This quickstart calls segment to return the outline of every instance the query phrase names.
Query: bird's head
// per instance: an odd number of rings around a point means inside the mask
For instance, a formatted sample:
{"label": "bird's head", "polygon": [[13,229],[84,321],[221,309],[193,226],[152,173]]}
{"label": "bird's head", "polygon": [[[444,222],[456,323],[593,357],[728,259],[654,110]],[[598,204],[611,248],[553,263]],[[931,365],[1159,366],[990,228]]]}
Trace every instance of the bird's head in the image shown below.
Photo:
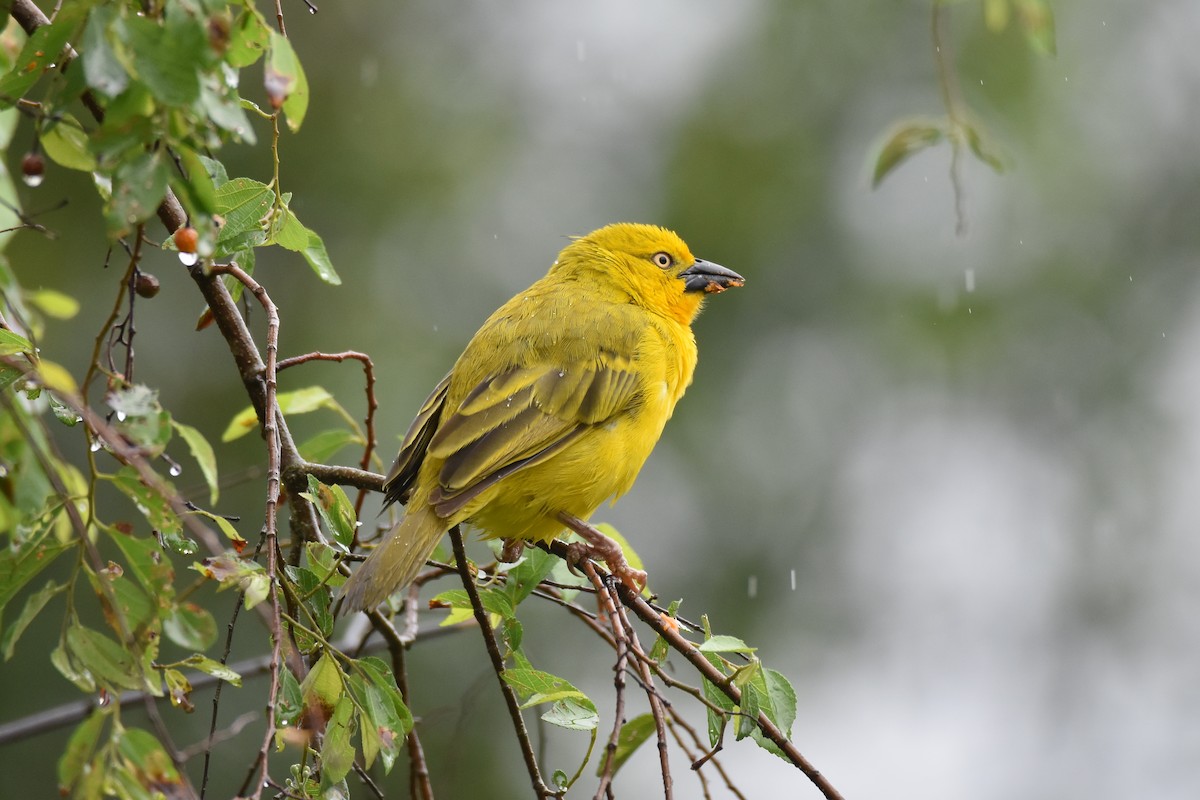
{"label": "bird's head", "polygon": [[744,285],[744,279],[736,273],[717,264],[694,257],[678,234],[659,226],[631,223],[616,223],[599,229],[572,242],[561,254],[554,269],[573,272],[580,276],[589,275],[629,295],[632,301],[689,325],[699,311],[706,296]]}

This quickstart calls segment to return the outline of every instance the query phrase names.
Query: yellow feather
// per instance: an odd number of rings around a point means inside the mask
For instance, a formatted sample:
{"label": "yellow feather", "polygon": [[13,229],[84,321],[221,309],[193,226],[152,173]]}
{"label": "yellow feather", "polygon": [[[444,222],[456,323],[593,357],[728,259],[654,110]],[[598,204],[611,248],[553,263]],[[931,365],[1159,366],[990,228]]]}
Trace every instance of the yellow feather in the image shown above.
{"label": "yellow feather", "polygon": [[600,504],[628,491],[692,378],[697,349],[690,326],[708,293],[743,283],[739,275],[695,258],[677,234],[656,226],[622,223],[604,227],[567,245],[545,277],[498,309],[476,333],[446,379],[433,392],[410,429],[387,481],[387,497],[409,504],[406,516],[383,540],[343,587],[342,610],[371,608],[411,581],[447,529],[468,520],[490,537],[549,540],[562,533],[561,512],[586,520]]}

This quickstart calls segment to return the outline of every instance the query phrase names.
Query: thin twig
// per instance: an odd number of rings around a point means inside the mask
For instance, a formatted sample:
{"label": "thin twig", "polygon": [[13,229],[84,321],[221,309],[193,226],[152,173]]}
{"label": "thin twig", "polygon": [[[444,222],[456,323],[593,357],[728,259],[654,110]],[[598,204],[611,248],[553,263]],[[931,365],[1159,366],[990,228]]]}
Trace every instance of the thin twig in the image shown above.
{"label": "thin twig", "polygon": [[535,795],[539,799],[562,796],[562,792],[553,791],[546,786],[539,769],[529,735],[522,716],[515,691],[502,677],[505,667],[488,615],[482,604],[466,556],[461,529],[456,525],[450,529],[450,537],[460,577],[467,592],[500,688],[510,715]]}
{"label": "thin twig", "polygon": [[966,195],[961,173],[961,159],[964,104],[954,65],[954,56],[952,46],[947,28],[950,14],[948,3],[943,0],[935,0],[932,4],[931,31],[936,68],[941,95],[950,125],[951,164],[950,177],[954,196],[956,219],[956,235],[963,236],[967,234]]}
{"label": "thin twig", "polygon": [[280,414],[276,400],[277,384],[276,365],[280,322],[277,308],[264,288],[240,267],[230,264],[213,268],[214,273],[229,274],[242,283],[258,300],[267,316],[266,361],[264,373],[266,389],[263,420],[268,460],[267,491],[263,539],[266,551],[266,573],[270,588],[271,617],[269,628],[272,642],[269,691],[266,706],[266,728],[257,761],[261,769],[261,779],[255,782],[252,800],[258,800],[269,777],[269,758],[275,735],[275,710],[280,684],[279,674],[283,634],[281,624],[278,584],[277,514],[281,483],[281,449],[278,430]]}
{"label": "thin twig", "polygon": [[[365,389],[367,405],[367,410],[364,422],[365,428],[366,443],[360,465],[361,469],[365,471],[370,469],[372,456],[377,443],[374,425],[375,415],[378,405],[374,390],[375,384],[374,367],[372,359],[367,354],[356,351],[346,351],[338,353],[314,352],[281,360],[276,367],[280,372],[293,366],[318,360],[341,362],[347,359],[355,359],[362,363],[366,384]],[[368,489],[360,486],[354,507],[356,516],[361,515],[361,511]]]}
{"label": "thin twig", "polygon": [[613,635],[617,658],[614,668],[614,682],[615,694],[613,727],[607,744],[600,774],[600,780],[594,798],[599,800],[608,792],[615,770],[615,759],[624,718],[625,669],[628,656],[628,643],[624,628],[621,624],[613,597],[598,574],[594,564],[591,560],[582,560],[579,566],[596,589],[602,611],[607,616]]}
{"label": "thin twig", "polygon": [[[204,756],[200,797],[204,800],[207,789],[211,760],[211,748],[215,740],[219,706],[221,694],[225,681],[218,679],[213,699],[208,742],[204,752]],[[236,627],[236,622],[243,604],[244,590],[239,593],[227,627],[225,646],[219,662],[226,666],[232,648],[233,638]]]}
{"label": "thin twig", "polygon": [[[683,656],[708,680],[737,705],[741,704],[741,694],[735,685],[703,656],[695,644],[685,639],[674,627],[664,624],[659,612],[650,606],[640,595],[635,593],[622,583],[617,583],[616,588],[620,601],[668,643],[670,647]],[[775,744],[789,761],[806,775],[828,800],[842,800],[842,796],[766,715],[760,712],[755,721],[763,735]],[[557,540],[549,544],[551,552],[565,559],[570,557],[567,543]]]}
{"label": "thin twig", "polygon": [[649,665],[649,658],[644,652],[622,604],[614,604],[621,623],[628,638],[630,648],[635,655],[635,663],[650,706],[655,725],[665,800],[672,800],[673,795],[672,780],[669,763],[669,752],[666,734],[664,707],[663,701],[654,685],[654,679]]}
{"label": "thin twig", "polygon": [[[405,652],[407,646],[412,640],[406,640],[395,628],[390,620],[377,611],[373,611],[368,615],[375,630],[379,632],[386,642],[392,661],[392,667],[397,686],[406,705],[411,709],[411,700],[408,687]],[[431,778],[424,752],[417,733],[417,722],[414,718],[414,724],[406,739],[409,756],[411,781],[413,785],[413,796],[425,800],[434,800]],[[415,598],[410,596],[408,605],[412,605]]]}

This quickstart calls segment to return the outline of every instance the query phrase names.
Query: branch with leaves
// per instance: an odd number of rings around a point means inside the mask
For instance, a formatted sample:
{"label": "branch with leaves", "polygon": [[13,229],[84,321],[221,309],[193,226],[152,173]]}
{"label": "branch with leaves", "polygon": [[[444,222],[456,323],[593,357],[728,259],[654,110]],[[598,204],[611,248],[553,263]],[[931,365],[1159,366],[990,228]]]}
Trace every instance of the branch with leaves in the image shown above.
{"label": "branch with leaves", "polygon": [[[909,157],[947,140],[952,148],[949,174],[955,202],[956,230],[961,237],[967,233],[966,191],[962,175],[962,158],[966,150],[999,174],[1005,170],[1006,164],[991,136],[971,110],[963,95],[950,30],[952,0],[931,0],[930,34],[939,92],[944,114],[941,118],[920,116],[904,118],[893,123],[877,149],[872,170],[872,187],[877,188],[887,176]],[[1048,0],[983,0],[984,22],[991,33],[1002,33],[1015,20],[1031,49],[1040,55],[1051,56],[1055,55],[1055,36],[1054,19]]]}
{"label": "branch with leaves", "polygon": [[[286,36],[282,7],[275,5],[275,29],[249,0],[156,4],[63,2],[50,20],[29,0],[14,0],[11,14],[27,34],[17,50],[0,49],[0,125],[31,124],[37,158],[22,159],[28,184],[40,182],[49,163],[92,175],[113,252],[127,256],[111,311],[97,332],[82,381],[42,350],[47,323],[79,308],[62,294],[26,291],[6,264],[0,263],[0,388],[5,425],[0,425],[1,482],[21,490],[0,493],[0,516],[13,520],[0,561],[0,611],[22,596],[25,603],[0,634],[0,651],[11,658],[24,632],[62,602],[61,633],[49,661],[82,692],[98,699],[77,723],[58,765],[61,794],[90,798],[118,785],[126,795],[207,796],[213,751],[225,732],[262,724],[238,796],[349,797],[352,775],[371,795],[386,797],[384,778],[400,760],[408,764],[411,796],[433,798],[435,786],[412,713],[405,653],[429,638],[417,633],[419,593],[437,581],[457,579],[462,588],[440,590],[430,602],[449,629],[475,628],[483,638],[536,798],[576,795],[601,737],[601,707],[568,680],[534,666],[523,646],[522,602],[549,603],[583,625],[614,653],[612,718],[596,758],[594,797],[614,797],[620,768],[653,736],[665,798],[675,796],[669,756],[673,741],[686,755],[707,798],[711,772],[737,796],[742,796],[718,759],[727,731],[753,740],[801,770],[829,799],[839,795],[788,739],[796,697],[783,675],[765,667],[746,643],[691,623],[612,582],[600,566],[584,560],[582,580],[567,567],[565,543],[526,551],[515,564],[474,564],[456,531],[453,549],[392,603],[338,638],[331,600],[364,546],[358,524],[365,493],[381,489],[374,423],[374,365],[364,352],[313,353],[281,359],[283,316],[255,268],[256,252],[272,245],[295,253],[328,285],[341,281],[320,237],[296,218],[279,156],[280,136],[301,126],[308,109],[307,79]],[[159,280],[142,270],[146,254],[157,246],[177,252],[205,304],[196,327],[214,329],[225,343],[249,406],[232,420],[222,439],[260,433],[265,465],[261,524],[222,514],[216,451],[201,431],[174,418],[149,385],[134,381],[138,302],[154,296]],[[265,676],[261,713],[220,724],[222,687],[241,687],[238,664],[230,664],[234,631],[245,618],[262,622],[264,639],[254,671]],[[321,386],[277,392],[278,371],[351,358],[364,365],[366,412],[362,424]],[[524,717],[534,708],[551,727],[588,735],[587,755],[569,771],[541,765]],[[255,144],[255,124],[269,129],[270,181],[230,176],[215,154],[229,142]],[[172,714],[192,712],[195,688],[216,683],[208,739],[198,747],[178,748],[170,739]],[[233,590],[234,603],[220,657],[206,655],[218,643],[216,616],[191,598],[211,586]],[[204,477],[204,498],[187,497],[172,482],[182,467],[167,451],[181,440]],[[288,421],[321,408],[334,413],[344,426],[297,444]],[[265,107],[240,94],[230,76],[262,61]],[[11,217],[6,226],[34,236],[45,230],[20,209],[14,187],[0,187]],[[667,693],[677,691],[708,718],[707,745]],[[267,316],[261,347],[240,307],[252,298]],[[146,709],[153,731],[130,725],[126,710],[132,697]],[[699,678],[692,686],[667,667],[672,653],[681,656]],[[329,463],[349,446],[362,448],[356,467]],[[189,758],[204,755],[199,791],[186,770]],[[34,580],[53,564],[68,576],[33,588]],[[46,729],[47,722],[30,719],[7,726],[18,733]],[[146,228],[156,215],[170,235],[153,243]],[[647,713],[625,719],[638,691],[646,697]],[[648,650],[640,642],[634,619],[656,638]],[[103,611],[104,629],[82,612],[92,606]],[[68,446],[85,453],[81,468],[62,452]],[[92,405],[91,390],[102,383],[104,406]],[[368,654],[382,640],[391,661]],[[278,521],[281,502],[291,511],[286,529]],[[163,657],[164,641],[186,655]],[[177,565],[193,582],[178,588]],[[360,490],[353,504],[342,486]]]}

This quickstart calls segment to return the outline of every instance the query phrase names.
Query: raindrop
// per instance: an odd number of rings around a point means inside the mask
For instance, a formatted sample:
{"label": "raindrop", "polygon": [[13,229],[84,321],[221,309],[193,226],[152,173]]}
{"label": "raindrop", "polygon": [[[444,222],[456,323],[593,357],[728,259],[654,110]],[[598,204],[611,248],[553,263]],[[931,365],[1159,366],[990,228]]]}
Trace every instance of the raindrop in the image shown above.
{"label": "raindrop", "polygon": [[755,599],[757,595],[757,576],[751,575],[748,579],[748,597],[751,599]]}
{"label": "raindrop", "polygon": [[179,259],[182,264],[187,267],[195,265],[199,259],[198,253],[189,253],[179,252]]}
{"label": "raindrop", "polygon": [[178,463],[173,463],[169,468],[168,473],[173,477],[177,477],[182,474],[182,468]]}
{"label": "raindrop", "polygon": [[98,452],[101,448],[101,443],[99,439],[94,439],[88,449],[92,452]]}
{"label": "raindrop", "polygon": [[965,285],[965,290],[969,293],[974,292],[975,288],[975,274],[974,269],[965,269],[964,275]]}
{"label": "raindrop", "polygon": [[22,179],[25,184],[31,188],[40,186],[43,183],[45,175],[41,174],[23,174]]}
{"label": "raindrop", "polygon": [[796,591],[796,571],[794,568],[790,570],[790,587],[792,591]]}

